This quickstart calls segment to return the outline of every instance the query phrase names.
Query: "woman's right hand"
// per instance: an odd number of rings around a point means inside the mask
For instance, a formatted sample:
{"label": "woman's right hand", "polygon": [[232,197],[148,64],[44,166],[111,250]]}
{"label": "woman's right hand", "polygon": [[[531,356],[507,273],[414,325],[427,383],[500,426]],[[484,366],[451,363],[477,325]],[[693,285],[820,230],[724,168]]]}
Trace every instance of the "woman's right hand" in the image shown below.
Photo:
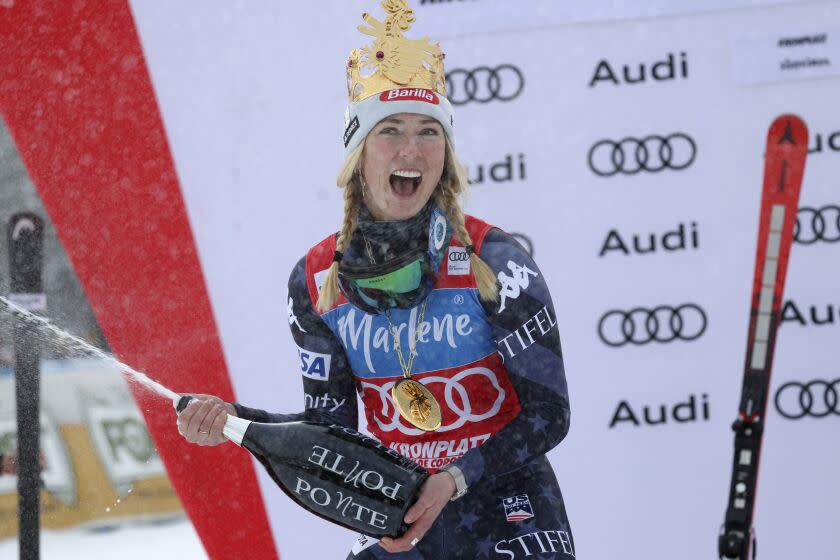
{"label": "woman's right hand", "polygon": [[189,404],[178,415],[178,429],[182,436],[189,442],[204,446],[216,446],[228,440],[221,434],[228,414],[236,416],[235,408],[214,395],[194,394],[187,393],[192,399]]}

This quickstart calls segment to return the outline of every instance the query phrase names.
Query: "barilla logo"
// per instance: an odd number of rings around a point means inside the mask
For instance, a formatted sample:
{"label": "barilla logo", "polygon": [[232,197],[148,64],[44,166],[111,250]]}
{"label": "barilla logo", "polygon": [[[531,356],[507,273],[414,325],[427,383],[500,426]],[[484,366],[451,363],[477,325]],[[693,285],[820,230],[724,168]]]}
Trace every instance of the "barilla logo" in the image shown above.
{"label": "barilla logo", "polygon": [[404,88],[400,89],[394,89],[383,92],[380,96],[380,101],[396,101],[411,100],[422,101],[437,105],[439,104],[439,100],[436,94],[430,90],[419,88]]}

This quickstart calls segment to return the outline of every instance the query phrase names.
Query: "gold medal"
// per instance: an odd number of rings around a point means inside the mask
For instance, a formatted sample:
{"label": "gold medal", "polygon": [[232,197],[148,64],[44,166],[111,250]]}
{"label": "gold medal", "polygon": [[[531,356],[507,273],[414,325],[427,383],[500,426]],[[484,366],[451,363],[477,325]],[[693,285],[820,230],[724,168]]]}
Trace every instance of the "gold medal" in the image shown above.
{"label": "gold medal", "polygon": [[[412,425],[424,431],[433,431],[439,429],[442,423],[442,414],[440,406],[433,394],[421,383],[411,379],[411,371],[414,360],[417,355],[416,342],[420,339],[419,332],[424,319],[427,301],[424,301],[420,311],[416,329],[413,340],[409,334],[410,350],[407,362],[403,355],[398,331],[394,326],[388,309],[384,311],[393,340],[394,350],[398,358],[403,374],[403,378],[396,382],[391,391],[391,395],[397,409],[403,418]],[[365,237],[366,250],[371,264],[376,264],[370,244]]]}
{"label": "gold medal", "polygon": [[434,431],[440,427],[442,418],[440,406],[431,392],[423,384],[408,378],[403,378],[396,383],[391,390],[391,394],[398,410],[404,419],[414,426],[425,431]]}

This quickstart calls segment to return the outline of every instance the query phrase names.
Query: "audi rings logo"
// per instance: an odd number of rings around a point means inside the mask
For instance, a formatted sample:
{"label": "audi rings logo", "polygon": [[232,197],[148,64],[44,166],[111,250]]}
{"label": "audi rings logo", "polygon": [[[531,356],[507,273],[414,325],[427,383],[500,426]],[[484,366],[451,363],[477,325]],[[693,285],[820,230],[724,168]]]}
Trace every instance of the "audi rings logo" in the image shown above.
{"label": "audi rings logo", "polygon": [[642,171],[659,172],[666,169],[683,170],[690,166],[696,158],[697,148],[694,140],[686,134],[677,132],[667,136],[650,135],[640,139],[629,137],[616,141],[605,139],[599,141],[592,146],[588,154],[589,167],[597,176],[608,177],[618,174],[634,175]]}
{"label": "audi rings logo", "polygon": [[[478,422],[495,416],[500,410],[506,394],[493,371],[483,367],[475,367],[460,372],[450,378],[437,376],[430,376],[422,379],[423,384],[431,389],[437,384],[443,384],[443,395],[446,405],[443,409],[444,422],[437,431],[442,432],[455,430],[463,426],[468,422]],[[374,418],[382,431],[390,432],[396,429],[407,435],[419,435],[427,433],[422,430],[409,427],[402,423],[400,414],[394,404],[390,392],[396,382],[388,382],[381,386],[362,381],[363,390],[369,388],[377,391],[382,405],[380,410],[375,411]],[[474,410],[468,391],[460,381],[475,375],[486,377],[479,383],[488,383],[496,390],[496,397],[492,404],[484,410]],[[445,423],[452,414],[457,418],[451,423]],[[441,393],[435,393],[438,398]]]}
{"label": "audi rings logo", "polygon": [[832,243],[840,241],[840,206],[834,205],[827,205],[820,208],[800,207],[797,213],[797,218],[794,228],[794,242],[807,245],[822,241]]}
{"label": "audi rings logo", "polygon": [[464,69],[454,69],[446,74],[446,84],[449,101],[455,106],[467,104],[471,102],[486,103],[495,100],[507,102],[517,98],[524,89],[525,81],[522,71],[517,67],[511,64],[503,64],[493,68],[486,66],[480,66],[470,70]]}
{"label": "audi rings logo", "polygon": [[697,339],[705,332],[707,325],[707,317],[702,308],[695,304],[688,303],[674,307],[663,305],[650,309],[638,307],[628,311],[618,310],[610,310],[602,316],[598,324],[598,333],[601,340],[610,347],[618,347],[628,344],[642,345],[654,342],[667,343],[675,340],[692,341]]}
{"label": "audi rings logo", "polygon": [[830,382],[823,380],[815,380],[805,383],[794,381],[783,384],[776,392],[774,399],[775,406],[780,415],[788,419],[797,420],[807,416],[815,418],[824,418],[832,414],[840,416],[840,398],[837,397],[840,390],[840,379],[836,379]]}
{"label": "audi rings logo", "polygon": [[534,247],[533,240],[528,236],[522,233],[512,232],[510,235],[519,242],[528,254],[529,256],[534,257]]}
{"label": "audi rings logo", "polygon": [[449,262],[464,262],[470,260],[470,255],[465,251],[450,251],[448,257]]}

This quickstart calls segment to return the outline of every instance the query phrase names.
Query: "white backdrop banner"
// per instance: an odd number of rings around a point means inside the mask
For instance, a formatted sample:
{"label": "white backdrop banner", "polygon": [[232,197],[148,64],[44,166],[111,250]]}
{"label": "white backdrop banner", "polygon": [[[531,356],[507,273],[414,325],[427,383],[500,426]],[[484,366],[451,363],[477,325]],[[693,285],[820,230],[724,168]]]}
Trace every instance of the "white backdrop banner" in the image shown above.
{"label": "white backdrop banner", "polygon": [[[569,437],[550,454],[564,492],[579,558],[713,559],[728,495],[735,420],[744,365],[766,133],[774,117],[794,112],[807,122],[811,138],[776,354],[755,522],[763,558],[827,558],[836,556],[838,446],[840,369],[833,351],[840,333],[840,311],[835,278],[840,272],[840,119],[836,107],[840,84],[836,76],[840,2],[657,0],[643,3],[467,0],[416,2],[416,35],[442,39],[460,155],[474,185],[466,210],[517,235],[532,252],[552,290],[563,345],[572,409]],[[240,402],[282,413],[303,410],[297,351],[287,330],[286,284],[291,268],[309,247],[340,226],[343,195],[333,186],[341,162],[346,55],[367,40],[355,30],[363,10],[382,16],[374,0],[308,3],[178,2],[129,1],[160,109],[233,386]],[[255,466],[276,546],[284,559],[345,558],[356,537],[303,511],[282,494],[259,466]],[[829,63],[784,69],[784,60],[826,59]]]}
{"label": "white backdrop banner", "polygon": [[[840,4],[835,2],[710,11],[744,6],[745,2],[564,3],[536,2],[473,1],[420,3],[417,33],[462,36],[444,41],[450,97],[455,106],[458,148],[475,186],[467,210],[524,237],[552,287],[563,341],[573,414],[571,434],[550,456],[560,476],[580,558],[713,558],[726,503],[732,451],[731,423],[736,415],[745,352],[765,136],[772,118],[787,111],[802,116],[810,127],[813,149],[807,164],[797,236],[790,263],[785,320],[780,329],[757,507],[757,531],[765,558],[828,557],[832,552],[840,450],[824,443],[836,439],[838,371],[832,345],[840,331],[834,276],[840,272],[837,172],[840,122],[835,105],[840,86],[836,79],[804,80],[748,88],[759,79],[739,78],[764,56],[742,40],[749,36],[782,37],[835,32],[840,23]],[[212,17],[185,3],[161,12],[152,3],[132,2],[172,145],[238,396],[243,402],[285,412],[301,409],[293,343],[284,325],[285,281],[292,266],[309,246],[340,225],[341,195],[332,185],[340,162],[344,56],[363,39],[354,29],[361,9],[377,14],[374,2],[342,3],[336,16],[319,19],[317,39],[311,26],[291,24],[313,20],[308,6],[293,4],[260,16],[234,3]],[[320,557],[340,557],[353,538],[303,513],[261,477],[280,552],[288,558],[311,557],[316,534]],[[671,15],[642,21],[560,26],[566,22]]]}
{"label": "white backdrop banner", "polygon": [[449,0],[419,0],[413,3],[418,16],[417,31],[435,37],[469,35],[469,34],[530,29],[578,23],[587,23],[632,20],[696,14],[753,7],[768,7],[777,5],[803,3],[809,0],[648,0],[644,2],[630,2],[623,0],[590,0],[586,2],[559,2],[555,0]]}

